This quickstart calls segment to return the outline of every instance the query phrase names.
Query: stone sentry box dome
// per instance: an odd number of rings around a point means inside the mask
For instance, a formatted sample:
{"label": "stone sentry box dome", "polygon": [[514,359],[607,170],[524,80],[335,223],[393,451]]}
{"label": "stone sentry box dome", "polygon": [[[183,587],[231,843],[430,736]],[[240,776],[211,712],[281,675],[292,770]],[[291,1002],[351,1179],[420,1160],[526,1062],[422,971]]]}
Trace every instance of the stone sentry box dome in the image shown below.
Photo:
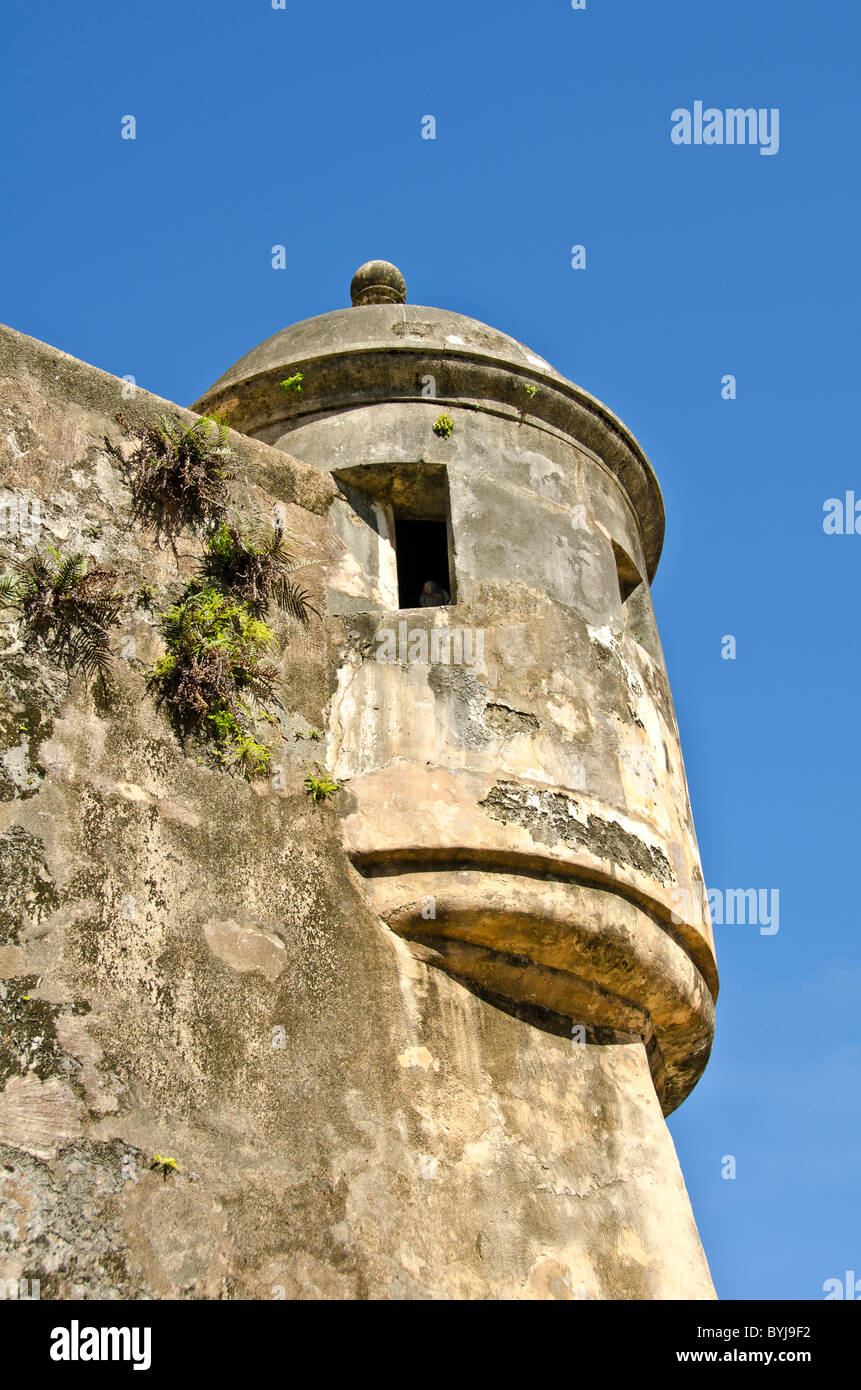
{"label": "stone sentry box dome", "polygon": [[[331,515],[345,553],[327,572],[328,626],[334,657],[329,725],[330,767],[343,786],[345,848],[378,915],[424,960],[537,1027],[588,1043],[642,1042],[664,1113],[681,1103],[709,1058],[717,984],[712,941],[675,715],[649,593],[663,539],[663,504],[654,472],[636,440],[611,411],[518,341],[458,313],[407,304],[401,272],[379,260],[359,269],[352,284],[353,306],[306,320],[278,333],[243,357],[192,408],[227,413],[233,427],[331,473],[339,489]],[[451,604],[419,607],[415,581],[423,575],[451,593]],[[434,428],[442,414],[454,421],[450,435]]]}

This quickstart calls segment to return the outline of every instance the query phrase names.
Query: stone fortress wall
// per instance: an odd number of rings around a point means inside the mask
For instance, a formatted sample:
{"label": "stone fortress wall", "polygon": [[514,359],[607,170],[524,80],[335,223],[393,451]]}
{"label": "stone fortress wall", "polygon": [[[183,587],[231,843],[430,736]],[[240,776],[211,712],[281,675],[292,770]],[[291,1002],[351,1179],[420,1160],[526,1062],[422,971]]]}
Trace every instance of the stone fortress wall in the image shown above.
{"label": "stone fortress wall", "polygon": [[[615,417],[503,334],[469,343],[469,320],[388,299],[299,324],[226,376],[195,408],[229,410],[238,506],[263,518],[279,510],[319,563],[305,572],[319,613],[307,633],[283,618],[278,777],[250,783],[188,757],[147,689],[147,671],[161,649],[155,618],[196,571],[202,542],[189,534],[162,548],[132,522],[128,486],[104,439],[118,440],[115,415],[195,417],[142,391],[126,403],[120,381],[10,330],[0,330],[2,495],[42,503],[42,541],[75,547],[155,590],[154,610],[135,608],[115,642],[115,693],[110,702],[6,637],[2,664],[0,847],[5,904],[0,930],[0,1278],[40,1279],[42,1297],[338,1298],[713,1298],[713,1290],[664,1116],[693,1086],[708,1056],[716,981],[708,922],[676,919],[672,904],[701,878],[672,704],[648,593],[662,537],[661,499],[646,459]],[[397,627],[396,520],[441,515],[450,530],[453,607],[409,610],[409,632],[457,628],[482,634],[482,664],[379,659],[382,631]],[[341,786],[330,802],[311,802],[303,779],[324,766]],[[279,390],[285,364],[305,374],[301,395]],[[155,1153],[175,1155],[179,1169],[164,1175],[150,1167]],[[447,440],[432,431],[441,410],[456,423]],[[325,732],[320,745],[294,737],[312,727]],[[437,397],[422,396],[422,379],[435,372]]]}

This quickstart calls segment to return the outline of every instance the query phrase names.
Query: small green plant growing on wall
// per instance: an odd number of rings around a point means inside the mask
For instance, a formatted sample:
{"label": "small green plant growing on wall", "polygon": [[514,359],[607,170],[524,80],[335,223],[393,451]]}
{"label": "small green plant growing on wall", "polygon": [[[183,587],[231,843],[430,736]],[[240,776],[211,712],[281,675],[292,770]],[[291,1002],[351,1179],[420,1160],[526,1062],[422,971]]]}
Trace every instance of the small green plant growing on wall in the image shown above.
{"label": "small green plant growing on wall", "polygon": [[249,535],[244,532],[237,517],[223,522],[206,543],[206,573],[220,586],[248,605],[253,613],[262,616],[272,602],[306,626],[311,613],[318,614],[309,596],[292,577],[296,570],[307,567],[306,562],[299,561],[291,549],[283,531],[275,528]]}
{"label": "small green plant growing on wall", "polygon": [[297,731],[294,736],[294,740],[303,740],[307,738],[312,741],[320,741],[324,738],[321,730],[314,728],[307,731]]}
{"label": "small green plant growing on wall", "polygon": [[452,433],[455,427],[453,419],[447,413],[443,413],[438,417],[433,426],[433,432],[440,438],[448,439]]}
{"label": "small green plant growing on wall", "polygon": [[161,1172],[164,1180],[166,1180],[169,1173],[181,1171],[174,1157],[154,1154],[150,1168]]}
{"label": "small green plant growing on wall", "polygon": [[38,551],[27,559],[12,560],[8,574],[0,575],[0,603],[18,611],[22,623],[24,646],[30,648],[40,646],[71,675],[78,670],[88,679],[96,677],[105,691],[111,664],[109,633],[118,622],[127,595],[118,588],[120,577],[116,571],[90,563],[78,551],[63,558],[58,549],[49,546],[45,552]]}
{"label": "small green plant growing on wall", "polygon": [[531,398],[536,395],[537,389],[534,385],[524,383],[524,389]]}
{"label": "small green plant growing on wall", "polygon": [[155,587],[145,582],[138,590],[135,596],[135,607],[150,611],[153,609],[156,593]]}
{"label": "small green plant growing on wall", "polygon": [[218,763],[235,768],[249,779],[268,775],[271,751],[254,736],[255,706],[275,696],[276,666],[265,660],[274,646],[274,635],[268,625],[253,614],[247,603],[220,592],[215,587],[192,584],[178,603],[163,614],[159,625],[167,650],[151,669],[150,682],[158,691],[159,703],[165,703],[183,743],[191,736],[210,746]]}
{"label": "small green plant growing on wall", "polygon": [[297,372],[280,382],[280,387],[283,391],[288,392],[292,391],[298,394],[302,392],[302,384],[305,378],[303,373]]}
{"label": "small green plant growing on wall", "polygon": [[338,783],[327,778],[320,778],[309,774],[305,779],[305,787],[308,794],[314,802],[324,801],[339,790]]}
{"label": "small green plant growing on wall", "polygon": [[124,434],[136,440],[136,447],[127,459],[106,439],[107,448],[122,464],[131,488],[135,518],[154,527],[158,536],[173,536],[178,530],[220,520],[228,509],[230,498],[228,483],[233,475],[226,465],[231,452],[228,446],[229,427],[225,419],[215,412],[189,424],[163,416],[158,425],[147,422],[131,423],[121,413],[115,417]]}

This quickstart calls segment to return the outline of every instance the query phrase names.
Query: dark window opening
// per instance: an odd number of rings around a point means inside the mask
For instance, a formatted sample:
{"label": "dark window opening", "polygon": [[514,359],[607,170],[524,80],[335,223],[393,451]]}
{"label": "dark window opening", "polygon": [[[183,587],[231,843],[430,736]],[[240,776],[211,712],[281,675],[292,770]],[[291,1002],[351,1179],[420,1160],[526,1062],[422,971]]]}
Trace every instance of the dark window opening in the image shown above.
{"label": "dark window opening", "polygon": [[451,601],[451,587],[449,565],[448,529],[445,521],[414,520],[395,518],[395,533],[399,603],[401,609],[445,605]]}

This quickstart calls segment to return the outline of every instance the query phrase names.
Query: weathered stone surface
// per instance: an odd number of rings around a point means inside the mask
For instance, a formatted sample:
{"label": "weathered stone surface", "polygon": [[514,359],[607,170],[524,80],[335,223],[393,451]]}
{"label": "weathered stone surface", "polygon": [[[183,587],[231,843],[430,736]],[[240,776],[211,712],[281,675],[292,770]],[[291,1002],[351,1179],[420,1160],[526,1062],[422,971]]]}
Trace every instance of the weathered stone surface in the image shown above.
{"label": "weathered stone surface", "polygon": [[[263,517],[278,503],[321,566],[305,572],[323,618],[305,636],[284,620],[278,780],[250,786],[185,754],[146,689],[146,667],[160,650],[152,611],[135,608],[115,642],[116,692],[110,703],[21,648],[12,629],[4,640],[0,852],[5,900],[0,932],[0,1174],[0,1277],[40,1278],[43,1297],[368,1298],[706,1298],[714,1295],[660,1101],[676,1104],[706,1062],[714,981],[708,922],[671,923],[672,892],[699,872],[677,732],[647,592],[639,594],[647,644],[630,634],[614,545],[645,573],[661,517],[641,529],[630,496],[646,505],[652,474],[627,434],[617,435],[609,412],[479,324],[466,385],[517,367],[557,381],[560,402],[522,422],[516,385],[499,417],[465,410],[449,443],[431,434],[439,402],[372,406],[355,362],[355,409],[285,423],[267,419],[258,440],[235,435],[237,503]],[[157,611],[195,571],[202,543],[191,535],[161,549],[130,523],[128,491],[103,439],[117,440],[114,412],[191,415],[143,393],[124,403],[121,382],[8,330],[0,330],[0,489],[43,504],[43,540],[73,544],[155,589]],[[445,471],[456,547],[457,608],[409,612],[409,627],[481,627],[484,666],[378,662],[378,630],[398,620],[385,471],[358,497],[355,468],[423,461]],[[395,395],[405,346],[458,354],[453,316],[384,304],[354,310],[356,346],[389,313]],[[343,783],[332,803],[314,805],[302,791],[305,774],[324,765]],[[238,393],[265,418],[272,382],[254,383],[254,358]],[[593,421],[579,451],[565,432],[582,413]],[[419,498],[440,485],[434,472],[403,489]],[[156,1153],[175,1157],[180,1170],[163,1175],[150,1167]],[[529,816],[514,793],[493,794],[510,782],[529,791]],[[422,918],[423,887],[439,902],[437,919]],[[313,726],[327,733],[319,746],[293,737]],[[612,434],[606,467],[589,451]],[[326,379],[343,392],[344,370],[334,362]],[[570,1033],[578,1018],[589,1026],[584,1047]],[[557,834],[563,808],[578,834]]]}
{"label": "weathered stone surface", "polygon": [[0,1144],[11,1144],[41,1158],[50,1158],[81,1135],[81,1107],[77,1097],[68,1085],[54,1077],[43,1082],[32,1072],[23,1077],[11,1076],[0,1096]]}
{"label": "weathered stone surface", "polygon": [[243,925],[234,921],[222,922],[214,921],[204,924],[203,934],[214,954],[234,969],[241,972],[259,971],[270,979],[274,979],[287,967],[287,952],[278,937],[250,925]]}

